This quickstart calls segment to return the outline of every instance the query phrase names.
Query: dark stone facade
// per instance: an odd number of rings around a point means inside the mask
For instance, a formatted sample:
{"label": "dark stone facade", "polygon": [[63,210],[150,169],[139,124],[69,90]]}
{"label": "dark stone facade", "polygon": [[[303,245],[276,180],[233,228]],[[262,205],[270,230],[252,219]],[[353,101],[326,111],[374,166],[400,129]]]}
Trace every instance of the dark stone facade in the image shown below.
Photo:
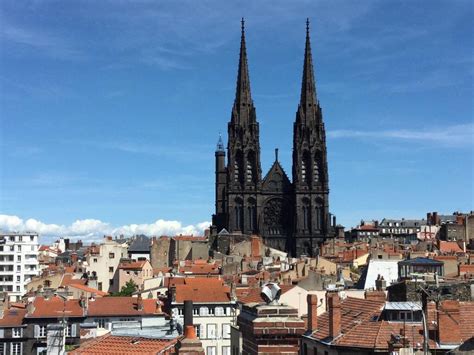
{"label": "dark stone facade", "polygon": [[275,151],[275,161],[267,174],[262,178],[260,159],[259,126],[253,101],[251,95],[244,28],[242,22],[242,32],[236,94],[228,129],[227,162],[224,146],[220,138],[215,152],[216,170],[216,210],[213,216],[214,236],[219,239],[218,234],[224,229],[231,234],[260,234],[267,246],[288,252],[295,256],[317,254],[318,245],[328,238],[335,236],[329,212],[329,189],[325,131],[322,113],[316,93],[308,23],[307,27],[301,95],[294,123],[292,183],[278,161],[278,150]]}

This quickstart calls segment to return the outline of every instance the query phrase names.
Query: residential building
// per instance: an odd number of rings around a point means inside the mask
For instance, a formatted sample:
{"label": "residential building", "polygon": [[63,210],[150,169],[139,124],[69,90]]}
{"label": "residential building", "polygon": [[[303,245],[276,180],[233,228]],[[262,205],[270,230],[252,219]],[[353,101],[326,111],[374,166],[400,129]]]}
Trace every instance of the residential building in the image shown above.
{"label": "residential building", "polygon": [[125,286],[127,282],[132,281],[138,286],[138,289],[142,289],[145,281],[153,278],[153,269],[150,262],[146,260],[134,261],[124,261],[119,264],[118,269],[118,286],[120,291],[124,285]]}
{"label": "residential building", "polygon": [[33,232],[25,232],[23,233],[0,233],[0,292],[7,292],[11,301],[19,301],[26,292],[26,286],[34,276],[39,275],[38,248],[38,234]]}
{"label": "residential building", "polygon": [[406,237],[410,236],[415,235],[415,239],[417,235],[427,223],[427,221],[423,219],[422,220],[416,219],[388,219],[384,218],[379,224],[379,235],[387,237]]}
{"label": "residential building", "polygon": [[25,343],[26,339],[24,333],[25,327],[23,323],[23,319],[26,313],[25,305],[19,304],[11,304],[7,293],[3,292],[0,296],[0,354],[5,355],[19,355],[24,354]]}
{"label": "residential building", "polygon": [[118,273],[118,267],[121,258],[126,258],[128,247],[126,243],[119,243],[110,237],[104,237],[103,243],[98,246],[91,247],[89,253],[86,258],[87,262],[86,270],[89,277],[89,280],[95,283],[94,287],[101,291],[109,292],[110,293],[119,291],[118,277],[116,277],[116,273]]}
{"label": "residential building", "polygon": [[40,354],[46,351],[50,336],[55,335],[50,332],[51,327],[62,327],[65,332],[65,346],[75,347],[80,345],[80,336],[81,324],[94,324],[98,332],[103,334],[116,328],[120,334],[120,328],[134,327],[136,334],[140,332],[145,333],[145,329],[151,329],[155,327],[165,327],[167,322],[161,308],[161,304],[157,304],[156,300],[128,297],[114,297],[70,299],[57,296],[36,297],[26,307],[27,311],[23,320],[23,337],[26,338],[23,349],[25,354]]}
{"label": "residential building", "polygon": [[198,277],[194,278],[184,278],[181,284],[177,284],[171,287],[169,293],[171,296],[168,302],[168,306],[172,315],[182,327],[184,323],[184,301],[193,300],[193,320],[196,330],[196,335],[201,341],[203,347],[208,355],[230,355],[230,328],[236,315],[236,300],[231,293],[231,288],[225,285],[223,281],[217,278],[211,278]]}
{"label": "residential building", "polygon": [[149,237],[142,235],[138,235],[133,238],[128,248],[128,257],[133,260],[150,260],[150,247],[151,243]]}

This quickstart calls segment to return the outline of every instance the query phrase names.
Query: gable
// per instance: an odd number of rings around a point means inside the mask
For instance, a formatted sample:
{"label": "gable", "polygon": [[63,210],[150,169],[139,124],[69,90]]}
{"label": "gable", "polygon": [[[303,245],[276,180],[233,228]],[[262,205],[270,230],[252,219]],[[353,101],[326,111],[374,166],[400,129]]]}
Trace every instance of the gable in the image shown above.
{"label": "gable", "polygon": [[291,192],[292,185],[285,172],[277,160],[271,168],[265,177],[262,184],[262,190],[264,191],[286,193]]}

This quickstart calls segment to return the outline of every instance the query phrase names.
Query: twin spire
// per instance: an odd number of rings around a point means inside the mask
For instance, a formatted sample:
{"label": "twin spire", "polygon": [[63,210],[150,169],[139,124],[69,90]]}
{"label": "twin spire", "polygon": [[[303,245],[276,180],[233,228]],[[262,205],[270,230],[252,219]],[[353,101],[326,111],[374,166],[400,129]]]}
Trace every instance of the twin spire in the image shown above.
{"label": "twin spire", "polygon": [[[300,106],[306,114],[309,108],[317,107],[317,99],[311,48],[310,35],[309,18],[306,21],[306,39],[303,70],[300,102]],[[245,32],[245,22],[243,17],[241,23],[241,40],[238,73],[235,102],[234,106],[240,111],[242,106],[253,106],[251,95],[249,73],[246,49]]]}

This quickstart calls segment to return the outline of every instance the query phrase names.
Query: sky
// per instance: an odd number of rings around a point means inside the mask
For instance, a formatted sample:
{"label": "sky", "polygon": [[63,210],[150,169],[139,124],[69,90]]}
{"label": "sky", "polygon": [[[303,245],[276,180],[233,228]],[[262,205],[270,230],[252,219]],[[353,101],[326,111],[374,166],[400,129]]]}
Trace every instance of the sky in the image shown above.
{"label": "sky", "polygon": [[282,1],[278,0],[248,1],[29,1],[0,1],[0,230],[36,230],[45,239],[66,235],[90,241],[105,234],[200,234],[209,223],[214,209],[214,150],[220,132],[225,140],[235,92],[240,36],[240,18],[245,17],[251,88],[260,127],[262,170],[265,175],[274,160],[274,148],[279,148],[279,158],[287,174],[291,175],[292,127],[299,99],[304,50],[306,17],[311,20],[311,36],[318,95],[326,124],[330,187],[330,211],[337,216],[338,222],[348,227],[357,225],[361,219],[423,218],[429,210],[446,214],[474,210],[473,33],[474,3],[470,1]]}

